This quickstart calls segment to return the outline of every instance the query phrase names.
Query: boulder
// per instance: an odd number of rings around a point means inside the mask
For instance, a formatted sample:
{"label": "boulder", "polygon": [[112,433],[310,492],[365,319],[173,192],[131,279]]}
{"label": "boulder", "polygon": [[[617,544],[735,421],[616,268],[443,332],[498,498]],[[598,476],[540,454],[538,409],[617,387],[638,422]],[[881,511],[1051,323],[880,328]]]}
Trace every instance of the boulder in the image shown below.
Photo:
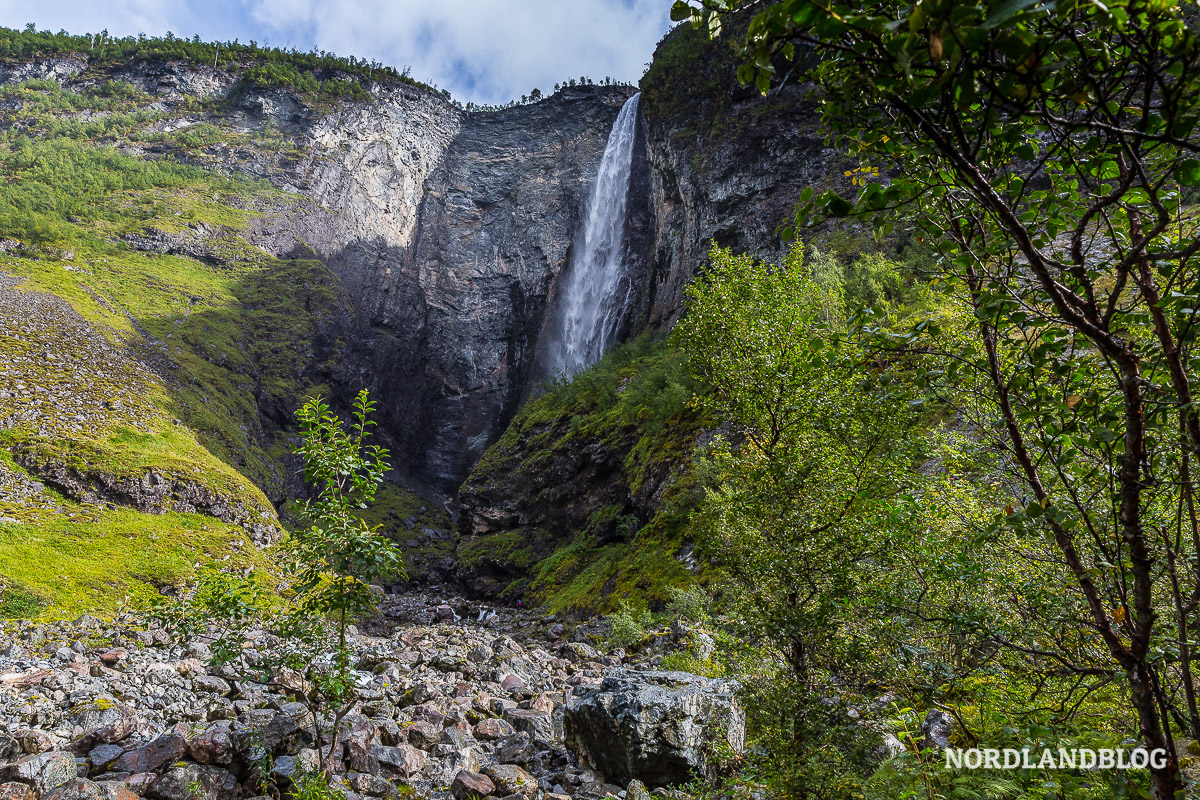
{"label": "boulder", "polygon": [[418,747],[426,747],[435,744],[440,740],[441,728],[426,720],[419,720],[406,727],[408,741],[412,744]]}
{"label": "boulder", "polygon": [[97,782],[104,800],[138,800],[139,796],[124,784],[111,781],[105,781],[103,782]]}
{"label": "boulder", "polygon": [[102,789],[98,784],[84,778],[75,778],[44,795],[41,800],[105,800],[105,795]]}
{"label": "boulder", "polygon": [[640,781],[635,779],[630,781],[626,789],[628,800],[653,800],[653,797],[645,785]]}
{"label": "boulder", "polygon": [[392,797],[398,793],[396,788],[386,780],[376,775],[365,773],[351,773],[349,783],[354,790],[363,796],[374,797]]}
{"label": "boulder", "polygon": [[77,769],[75,757],[72,753],[64,751],[52,751],[44,753],[27,755],[18,759],[0,772],[0,778],[16,781],[30,785],[36,794],[43,795],[77,777]]}
{"label": "boulder", "polygon": [[502,719],[489,718],[479,721],[474,728],[474,733],[475,737],[481,740],[493,740],[502,739],[512,735],[515,731],[514,727],[508,722]]}
{"label": "boulder", "polygon": [[451,751],[447,753],[440,760],[432,765],[429,771],[429,778],[437,785],[449,785],[460,771],[479,772],[479,758],[474,748],[465,748],[459,749],[447,748]]}
{"label": "boulder", "polygon": [[21,745],[13,736],[0,729],[0,764],[6,763],[14,759],[23,752]]}
{"label": "boulder", "polygon": [[282,755],[294,752],[302,744],[310,744],[316,739],[310,726],[302,726],[296,715],[281,711],[277,712],[270,709],[255,709],[241,715],[230,730],[231,743],[235,753],[253,761],[257,761],[263,747],[273,755]]}
{"label": "boulder", "polygon": [[521,731],[497,742],[494,755],[498,763],[505,764],[515,764],[526,765],[533,755],[534,751],[529,734]]}
{"label": "boulder", "polygon": [[597,651],[591,646],[581,642],[566,642],[560,648],[559,653],[560,657],[575,663],[594,660],[598,657]]}
{"label": "boulder", "polygon": [[232,692],[232,688],[228,682],[219,677],[207,675],[198,675],[192,679],[192,687],[195,692],[199,693],[214,694],[220,696],[227,696]]}
{"label": "boulder", "polygon": [[489,796],[495,791],[495,787],[491,779],[482,774],[460,770],[455,776],[450,787],[451,793],[456,800],[470,800]]}
{"label": "boulder", "polygon": [[84,729],[84,733],[72,744],[72,749],[79,753],[86,752],[99,744],[112,744],[122,741],[132,734],[137,726],[133,710],[126,705],[104,698],[98,698],[91,702],[80,706],[73,710],[72,716],[75,723]]}
{"label": "boulder", "polygon": [[683,672],[613,670],[599,685],[579,687],[565,708],[564,733],[568,746],[577,753],[583,763],[624,784],[635,778],[654,788],[691,781],[696,773],[708,778],[714,775],[716,765],[708,761],[714,743],[719,737],[736,754],[744,749],[745,715],[735,695],[739,687],[735,681],[709,679]]}
{"label": "boulder", "polygon": [[399,777],[408,777],[421,771],[425,762],[425,754],[411,745],[401,744],[394,747],[377,746],[370,749],[370,754],[385,774],[389,774]]}
{"label": "boulder", "polygon": [[498,792],[503,796],[516,794],[523,795],[532,795],[539,789],[537,779],[519,766],[509,764],[490,767],[486,772],[494,783]]}
{"label": "boulder", "polygon": [[180,735],[168,734],[159,737],[146,744],[123,753],[112,765],[112,770],[133,773],[156,772],[165,766],[179,760],[187,750],[187,743]]}
{"label": "boulder", "polygon": [[90,750],[87,757],[92,770],[95,772],[103,771],[106,767],[120,757],[124,751],[120,745],[112,744],[101,744]]}
{"label": "boulder", "polygon": [[238,800],[238,786],[236,778],[228,771],[218,767],[193,764],[186,764],[173,767],[152,783],[146,795],[155,800]]}
{"label": "boulder", "polygon": [[231,763],[233,755],[233,747],[228,724],[217,724],[207,728],[188,743],[188,749],[191,759],[200,764],[212,764],[227,765]]}
{"label": "boulder", "polygon": [[27,784],[16,782],[9,782],[5,783],[0,783],[0,800],[35,800],[35,796],[32,789]]}
{"label": "boulder", "polygon": [[921,731],[922,738],[925,747],[934,747],[940,749],[944,749],[951,746],[950,738],[955,730],[955,719],[948,713],[938,709],[931,709],[922,724]]}
{"label": "boulder", "polygon": [[554,727],[550,713],[524,709],[510,709],[505,711],[504,718],[515,730],[528,733],[532,738],[547,741],[554,741]]}
{"label": "boulder", "polygon": [[338,737],[344,744],[348,764],[353,771],[364,773],[376,773],[379,769],[379,764],[372,753],[372,742],[376,734],[376,726],[366,717],[360,714],[349,714],[343,720],[343,728]]}
{"label": "boulder", "polygon": [[16,732],[15,737],[24,753],[29,754],[42,753],[57,749],[55,739],[45,731],[34,729],[25,729]]}

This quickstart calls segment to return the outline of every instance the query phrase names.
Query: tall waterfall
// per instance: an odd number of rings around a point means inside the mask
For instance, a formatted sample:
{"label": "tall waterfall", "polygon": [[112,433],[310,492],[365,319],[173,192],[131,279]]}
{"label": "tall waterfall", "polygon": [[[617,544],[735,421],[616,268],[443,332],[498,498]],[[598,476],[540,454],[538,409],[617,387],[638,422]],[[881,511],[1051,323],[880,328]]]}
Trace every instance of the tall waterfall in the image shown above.
{"label": "tall waterfall", "polygon": [[558,296],[556,317],[558,331],[547,343],[543,362],[544,373],[551,376],[563,373],[569,376],[597,361],[615,338],[633,293],[633,285],[626,270],[624,240],[639,95],[635,94],[623,106],[612,128],[586,208],[586,224],[564,276],[565,284]]}

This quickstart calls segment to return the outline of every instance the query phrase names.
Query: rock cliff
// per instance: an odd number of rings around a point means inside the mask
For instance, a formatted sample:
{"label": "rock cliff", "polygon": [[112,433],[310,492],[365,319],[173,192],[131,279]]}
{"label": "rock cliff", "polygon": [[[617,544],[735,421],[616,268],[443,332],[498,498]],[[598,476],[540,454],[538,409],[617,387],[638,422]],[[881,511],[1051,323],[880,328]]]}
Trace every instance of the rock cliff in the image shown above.
{"label": "rock cliff", "polygon": [[792,84],[774,88],[766,98],[737,80],[736,30],[730,29],[718,41],[709,41],[705,32],[682,24],[663,38],[641,83],[646,131],[646,149],[656,217],[653,278],[646,294],[652,298],[647,321],[656,328],[671,328],[683,309],[683,291],[706,261],[711,242],[773,261],[780,260],[787,246],[777,229],[790,220],[801,192],[806,186],[823,187],[840,176],[841,153],[825,144],[804,85]]}
{"label": "rock cliff", "polygon": [[[379,401],[380,430],[401,476],[417,488],[449,496],[506,430],[522,401],[538,392],[537,355],[610,128],[634,87],[570,87],[534,104],[497,111],[463,111],[438,92],[395,78],[382,82],[326,71],[313,79],[353,90],[328,94],[254,82],[250,61],[235,67],[149,57],[104,61],[81,53],[0,64],[0,133],[17,192],[53,194],[59,181],[95,174],[84,202],[60,196],[48,217],[4,211],[8,243],[0,248],[0,270],[24,282],[5,289],[19,308],[34,289],[67,303],[113,356],[110,367],[147,376],[140,416],[121,413],[93,397],[81,378],[70,397],[33,360],[26,391],[0,397],[12,479],[0,486],[0,517],[28,524],[78,503],[207,516],[217,507],[228,524],[263,518],[265,499],[280,509],[301,491],[288,452],[293,410],[306,392],[323,391],[338,411],[363,386]],[[669,330],[681,313],[683,289],[704,263],[710,240],[775,259],[784,247],[776,233],[804,186],[829,182],[834,157],[823,145],[800,87],[762,98],[737,84],[731,47],[683,26],[664,38],[644,79],[626,226],[627,258],[638,288],[621,337]],[[536,443],[537,426],[522,427],[476,472],[463,495],[464,533],[508,536],[502,564],[483,558],[458,573],[479,591],[548,592],[569,571],[604,599],[648,573],[686,573],[685,502],[657,524],[676,463],[702,432],[677,420],[648,436],[643,418],[618,419],[623,431],[608,430],[603,412],[584,431],[569,408],[552,425],[561,447]],[[16,423],[40,413],[47,392],[61,409],[82,408],[88,421],[52,447]],[[533,573],[532,566],[583,534],[612,555],[605,570],[586,570],[589,550],[577,547],[568,571]],[[24,336],[49,352],[73,345],[47,318],[35,317]],[[129,500],[146,479],[164,488],[145,503]],[[41,481],[62,496],[33,500],[25,488]],[[23,354],[30,344],[0,336],[0,347]],[[458,549],[485,555],[489,545],[479,539]],[[635,567],[620,552],[640,553],[650,560]],[[566,461],[535,461],[549,451]]]}
{"label": "rock cliff", "polygon": [[272,97],[242,97],[238,107],[271,120],[302,145],[302,157],[271,165],[248,164],[281,188],[306,198],[302,206],[260,218],[250,239],[280,257],[314,253],[342,278],[358,313],[358,331],[351,358],[358,370],[358,381],[375,389],[402,467],[443,490],[453,490],[514,411],[528,377],[548,295],[569,254],[580,215],[613,120],[629,89],[585,87],[564,90],[537,104],[495,112],[463,113],[427,92],[405,86],[381,93],[377,101],[314,117],[300,115]]}
{"label": "rock cliff", "polygon": [[[570,87],[536,104],[497,111],[465,113],[434,92],[404,83],[367,84],[372,99],[317,103],[288,89],[255,87],[232,71],[179,62],[147,60],[115,66],[98,66],[81,57],[58,57],[4,67],[1,82],[56,81],[69,92],[93,90],[109,81],[125,82],[148,96],[157,119],[151,128],[162,136],[207,127],[251,136],[252,142],[218,140],[181,151],[169,141],[149,145],[127,140],[114,142],[124,152],[147,158],[173,156],[215,171],[242,172],[265,179],[288,198],[261,205],[242,233],[249,242],[282,259],[317,258],[330,268],[346,289],[354,314],[335,309],[340,321],[334,337],[346,341],[346,350],[333,358],[339,368],[321,378],[347,394],[363,386],[373,389],[400,469],[441,490],[452,491],[484,449],[499,435],[524,390],[548,297],[572,247],[573,236],[613,119],[632,91],[629,87]],[[185,247],[149,241],[144,234],[126,239],[134,248],[206,258],[203,229]],[[644,241],[650,239],[648,181],[643,176],[639,219]]]}
{"label": "rock cliff", "polygon": [[[507,598],[524,597],[579,614],[611,609],[628,600],[661,608],[671,587],[697,578],[687,519],[704,487],[691,452],[711,437],[710,421],[698,419],[687,404],[696,388],[688,382],[676,351],[642,342],[603,361],[587,375],[528,404],[460,486],[456,573],[464,589],[477,595]],[[666,334],[684,312],[684,290],[706,263],[711,241],[776,262],[788,247],[776,230],[790,219],[803,188],[845,182],[839,154],[825,146],[804,87],[792,85],[765,98],[736,81],[735,31],[715,42],[685,24],[664,37],[641,84],[644,124],[640,168],[650,196],[645,212],[630,214],[629,231],[649,230],[649,237],[632,239],[631,255],[643,278],[635,327],[655,338]]]}

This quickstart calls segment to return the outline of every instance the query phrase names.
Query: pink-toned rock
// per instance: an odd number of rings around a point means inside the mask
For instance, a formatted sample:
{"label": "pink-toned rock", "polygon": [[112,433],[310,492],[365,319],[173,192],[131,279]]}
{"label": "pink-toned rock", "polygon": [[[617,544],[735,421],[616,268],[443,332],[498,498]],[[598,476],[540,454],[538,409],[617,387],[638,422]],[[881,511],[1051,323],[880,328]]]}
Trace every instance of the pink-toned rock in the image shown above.
{"label": "pink-toned rock", "polygon": [[511,724],[502,719],[489,718],[482,720],[474,726],[474,733],[477,738],[483,740],[496,740],[504,738],[513,734],[515,730]]}
{"label": "pink-toned rock", "polygon": [[512,674],[508,674],[501,680],[501,688],[507,691],[517,690],[525,688],[525,682],[519,677]]}
{"label": "pink-toned rock", "polygon": [[82,778],[75,778],[44,795],[41,800],[104,800],[104,793],[99,785],[89,780]]}
{"label": "pink-toned rock", "polygon": [[24,729],[15,733],[14,737],[20,745],[25,754],[35,754],[47,752],[55,749],[56,744],[53,738],[45,731],[33,729]]}
{"label": "pink-toned rock", "polygon": [[143,772],[132,775],[125,780],[125,784],[128,789],[137,796],[144,796],[150,787],[157,780],[158,774],[151,772]]}
{"label": "pink-toned rock", "polygon": [[144,745],[125,752],[112,766],[113,771],[137,773],[156,772],[163,767],[180,759],[186,751],[186,743],[183,737],[173,734],[166,734]]}
{"label": "pink-toned rock", "polygon": [[534,697],[530,703],[530,710],[548,713],[553,713],[556,704],[548,697],[544,694],[539,694]]}
{"label": "pink-toned rock", "polygon": [[39,684],[44,680],[54,674],[51,670],[44,669],[23,673],[10,673],[0,677],[0,684],[18,689],[27,689]]}
{"label": "pink-toned rock", "polygon": [[214,764],[227,765],[231,762],[233,755],[233,747],[228,727],[223,725],[214,725],[203,731],[188,744],[188,751],[193,761],[202,764]]}
{"label": "pink-toned rock", "polygon": [[128,659],[128,651],[122,647],[116,647],[108,650],[100,654],[99,659],[104,665],[111,668]]}
{"label": "pink-toned rock", "polygon": [[137,800],[139,796],[126,786],[120,783],[113,781],[98,781],[97,784],[100,787],[104,800]]}
{"label": "pink-toned rock", "polygon": [[5,783],[0,783],[0,800],[35,800],[35,795],[32,789],[26,784],[17,782],[9,782]]}
{"label": "pink-toned rock", "polygon": [[461,770],[455,775],[450,788],[453,797],[459,800],[476,800],[490,795],[496,790],[492,780],[482,774]]}

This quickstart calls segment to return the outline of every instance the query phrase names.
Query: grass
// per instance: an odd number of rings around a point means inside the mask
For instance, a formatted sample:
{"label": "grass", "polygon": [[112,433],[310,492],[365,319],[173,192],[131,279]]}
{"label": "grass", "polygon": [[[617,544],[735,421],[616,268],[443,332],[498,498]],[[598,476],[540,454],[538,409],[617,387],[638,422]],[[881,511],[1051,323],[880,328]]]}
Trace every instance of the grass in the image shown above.
{"label": "grass", "polygon": [[147,515],[126,508],[98,511],[67,503],[61,512],[36,524],[0,525],[0,583],[6,587],[0,597],[0,617],[72,618],[82,613],[109,615],[121,609],[142,604],[166,589],[180,586],[194,577],[197,565],[231,563],[262,566],[264,558],[239,528],[196,514]]}
{"label": "grass", "polygon": [[[128,36],[119,38],[104,34],[72,35],[63,30],[56,34],[27,27],[24,31],[0,27],[0,61],[20,61],[57,54],[78,56],[88,61],[88,72],[102,73],[106,67],[128,64],[141,60],[179,61],[210,68],[215,67],[240,73],[242,83],[247,87],[280,87],[292,89],[313,103],[344,98],[363,100],[369,97],[364,84],[371,81],[389,84],[403,83],[420,87],[449,99],[449,93],[423,84],[389,66],[325,52],[308,52],[259,46],[256,42],[201,42],[198,37],[187,39],[168,34],[164,37]],[[117,97],[125,96],[127,89],[108,86],[107,91]]]}

